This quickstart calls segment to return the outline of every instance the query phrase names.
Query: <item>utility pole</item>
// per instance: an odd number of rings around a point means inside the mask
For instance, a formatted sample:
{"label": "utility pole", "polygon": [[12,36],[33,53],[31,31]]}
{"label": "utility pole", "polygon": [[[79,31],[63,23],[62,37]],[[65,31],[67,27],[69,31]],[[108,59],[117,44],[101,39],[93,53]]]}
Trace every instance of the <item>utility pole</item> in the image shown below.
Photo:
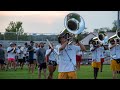
{"label": "utility pole", "polygon": [[118,21],[117,25],[117,29],[119,29],[120,27],[120,11],[118,11],[118,20],[116,21]]}
{"label": "utility pole", "polygon": [[117,22],[118,20],[117,25],[117,35],[120,40],[120,11],[118,11],[118,18]]}

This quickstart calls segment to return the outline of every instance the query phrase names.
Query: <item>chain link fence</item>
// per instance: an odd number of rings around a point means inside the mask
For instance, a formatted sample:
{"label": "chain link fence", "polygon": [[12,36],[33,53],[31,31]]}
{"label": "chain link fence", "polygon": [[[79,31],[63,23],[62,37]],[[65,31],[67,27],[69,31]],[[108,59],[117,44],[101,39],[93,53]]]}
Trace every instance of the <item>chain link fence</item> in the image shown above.
{"label": "chain link fence", "polygon": [[25,33],[21,34],[16,32],[0,32],[0,40],[10,40],[23,41],[33,40],[34,41],[43,41],[47,39],[50,39],[50,41],[56,41],[57,39],[57,35],[59,34],[53,33]]}
{"label": "chain link fence", "polygon": [[56,43],[57,45],[57,34],[49,33],[26,33],[20,34],[16,32],[0,32],[0,43],[2,43],[5,49],[6,48],[8,47],[10,42],[15,42],[18,46],[18,44],[22,45],[26,42],[33,41],[38,43],[42,41],[45,42],[46,42],[46,39],[48,39],[48,40]]}

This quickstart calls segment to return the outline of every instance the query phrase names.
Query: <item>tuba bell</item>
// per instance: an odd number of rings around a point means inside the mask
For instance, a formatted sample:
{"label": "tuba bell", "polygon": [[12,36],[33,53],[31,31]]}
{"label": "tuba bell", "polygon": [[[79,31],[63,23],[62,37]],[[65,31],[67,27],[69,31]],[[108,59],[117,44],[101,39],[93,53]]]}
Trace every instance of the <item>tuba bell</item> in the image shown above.
{"label": "tuba bell", "polygon": [[116,30],[116,34],[112,36],[108,39],[108,42],[110,42],[110,40],[115,39],[113,40],[118,39],[120,39],[120,28]]}
{"label": "tuba bell", "polygon": [[91,39],[94,40],[96,42],[100,42],[101,46],[103,44],[104,45],[108,45],[108,40],[107,31],[103,30],[99,30],[97,36]]}
{"label": "tuba bell", "polygon": [[91,43],[92,45],[94,41],[96,46],[97,45],[99,44],[99,40],[98,37],[93,37],[95,38],[91,38],[90,42],[89,40],[89,45],[91,41]]}
{"label": "tuba bell", "polygon": [[80,34],[82,31],[83,33],[83,31],[85,28],[85,24],[84,20],[79,14],[75,13],[69,13],[65,18],[64,23],[65,27],[68,31],[69,32],[76,35],[76,34]]}
{"label": "tuba bell", "polygon": [[108,45],[108,38],[107,31],[103,30],[102,30],[98,32],[98,40],[104,45]]}
{"label": "tuba bell", "polygon": [[79,14],[75,13],[70,13],[65,17],[64,22],[65,29],[59,34],[65,33],[65,36],[66,34],[68,39],[72,39],[70,42],[70,44],[73,40],[74,39],[78,37],[76,36],[81,33],[82,33],[85,28],[85,21],[84,20]]}

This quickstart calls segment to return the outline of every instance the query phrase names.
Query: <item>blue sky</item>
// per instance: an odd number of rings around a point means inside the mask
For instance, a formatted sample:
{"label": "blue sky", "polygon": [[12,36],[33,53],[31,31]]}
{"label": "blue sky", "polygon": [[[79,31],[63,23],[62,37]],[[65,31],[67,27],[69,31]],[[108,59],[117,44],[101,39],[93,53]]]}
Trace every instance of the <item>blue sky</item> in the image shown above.
{"label": "blue sky", "polygon": [[0,11],[0,32],[4,32],[6,27],[7,27],[11,20],[12,21],[22,21],[23,23],[24,32],[35,33],[59,33],[65,28],[64,25],[64,19],[67,14],[71,12],[74,12],[79,14],[84,18],[85,22],[85,24],[87,28],[85,31],[91,32],[95,29],[105,27],[112,28],[113,26],[113,24],[112,24],[114,20],[117,20],[117,11]]}

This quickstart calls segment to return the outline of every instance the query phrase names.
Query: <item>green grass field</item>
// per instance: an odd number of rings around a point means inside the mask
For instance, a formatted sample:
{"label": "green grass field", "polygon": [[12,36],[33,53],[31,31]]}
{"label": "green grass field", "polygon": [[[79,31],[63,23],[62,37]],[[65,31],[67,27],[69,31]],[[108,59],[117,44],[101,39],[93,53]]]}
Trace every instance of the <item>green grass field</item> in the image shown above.
{"label": "green grass field", "polygon": [[[27,67],[23,67],[25,68],[22,70],[19,68],[18,67],[17,71],[12,70],[4,71],[0,71],[0,79],[38,79],[38,73],[36,68],[35,72],[33,76],[32,74],[28,73],[28,71]],[[81,69],[78,71],[77,72],[78,79],[93,79],[93,67],[92,69],[91,65],[81,65]],[[99,72],[98,75],[98,79],[112,79],[112,72],[110,68],[110,65],[103,65],[103,72]],[[54,73],[54,79],[57,79],[58,73],[57,68],[56,71]],[[43,71],[42,74],[42,78],[44,79],[43,75]],[[120,79],[120,75],[119,73],[119,77]],[[48,75],[48,70],[47,73]]]}

